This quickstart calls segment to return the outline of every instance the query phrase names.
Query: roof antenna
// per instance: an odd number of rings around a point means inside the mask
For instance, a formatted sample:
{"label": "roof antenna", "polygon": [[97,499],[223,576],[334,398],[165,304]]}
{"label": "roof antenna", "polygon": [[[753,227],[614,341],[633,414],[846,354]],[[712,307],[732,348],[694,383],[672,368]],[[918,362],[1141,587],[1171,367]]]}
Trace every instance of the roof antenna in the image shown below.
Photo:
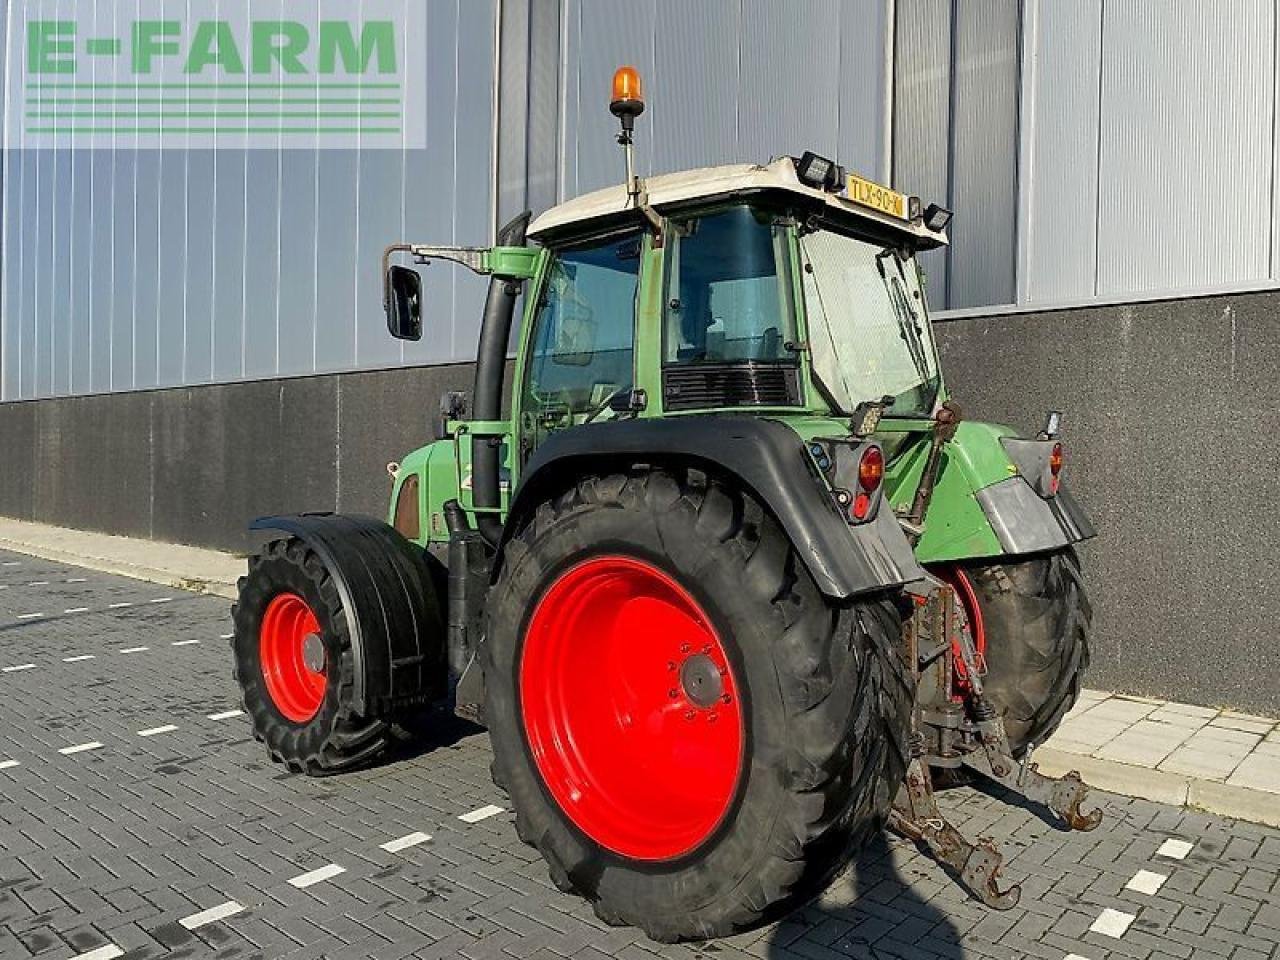
{"label": "roof antenna", "polygon": [[643,113],[645,108],[640,75],[635,66],[622,66],[615,71],[612,83],[612,97],[609,111],[620,119],[621,129],[616,141],[624,148],[626,165],[626,182],[628,195],[634,205],[639,206],[642,189],[641,183],[634,170],[633,139],[635,119]]}

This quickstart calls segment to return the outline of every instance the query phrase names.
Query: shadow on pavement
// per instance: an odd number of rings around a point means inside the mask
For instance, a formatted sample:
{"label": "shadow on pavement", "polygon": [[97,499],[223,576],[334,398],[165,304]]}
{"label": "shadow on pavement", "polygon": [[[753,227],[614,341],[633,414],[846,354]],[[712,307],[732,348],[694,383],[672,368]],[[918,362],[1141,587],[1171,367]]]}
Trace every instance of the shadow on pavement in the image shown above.
{"label": "shadow on pavement", "polygon": [[800,909],[776,926],[767,939],[766,956],[778,960],[798,960],[802,957],[837,955],[857,958],[919,957],[923,960],[961,960],[964,955],[958,928],[940,909],[921,897],[895,863],[911,845],[889,840],[888,834],[878,833],[849,868],[818,899]]}

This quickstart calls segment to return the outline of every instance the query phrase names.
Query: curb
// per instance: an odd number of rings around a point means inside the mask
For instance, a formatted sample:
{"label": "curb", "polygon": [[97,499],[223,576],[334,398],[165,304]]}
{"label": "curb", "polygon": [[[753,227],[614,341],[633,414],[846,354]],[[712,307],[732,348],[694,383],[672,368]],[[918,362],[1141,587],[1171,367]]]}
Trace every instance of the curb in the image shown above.
{"label": "curb", "polygon": [[[30,556],[155,583],[191,592],[217,596],[232,600],[237,596],[236,583],[243,569],[243,560],[233,555],[199,548],[148,541],[0,518],[0,548]],[[156,562],[154,557],[167,553],[174,557],[171,563]]]}
{"label": "curb", "polygon": [[1072,770],[1078,771],[1088,785],[1100,790],[1177,806],[1197,809],[1214,814],[1280,828],[1280,794],[1213,781],[1199,779],[1059,750],[1047,745],[1035,750],[1034,760],[1045,775],[1061,776]]}

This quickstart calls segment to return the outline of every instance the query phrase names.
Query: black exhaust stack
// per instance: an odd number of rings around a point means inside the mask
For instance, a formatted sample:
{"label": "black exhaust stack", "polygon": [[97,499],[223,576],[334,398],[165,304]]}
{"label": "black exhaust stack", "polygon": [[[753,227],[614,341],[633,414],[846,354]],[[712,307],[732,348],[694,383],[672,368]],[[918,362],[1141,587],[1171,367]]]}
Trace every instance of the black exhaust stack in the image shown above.
{"label": "black exhaust stack", "polygon": [[[516,300],[520,292],[521,282],[495,277],[490,282],[482,321],[473,394],[473,418],[482,421],[500,420],[505,369]],[[501,507],[500,484],[500,441],[495,438],[474,436],[472,442],[473,505],[481,511]],[[526,210],[500,229],[497,238],[498,246],[524,246],[532,212]],[[496,513],[478,512],[475,517],[477,530],[491,547],[496,547],[501,537],[504,523]]]}

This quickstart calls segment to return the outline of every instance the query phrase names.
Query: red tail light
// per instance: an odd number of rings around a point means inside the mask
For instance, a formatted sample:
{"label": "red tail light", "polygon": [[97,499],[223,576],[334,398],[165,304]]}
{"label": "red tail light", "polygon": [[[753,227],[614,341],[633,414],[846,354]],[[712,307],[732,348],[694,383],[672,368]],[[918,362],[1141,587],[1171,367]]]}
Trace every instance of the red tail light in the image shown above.
{"label": "red tail light", "polygon": [[1049,464],[1051,476],[1050,485],[1051,492],[1056,494],[1058,490],[1060,479],[1060,475],[1063,465],[1064,460],[1063,451],[1061,443],[1055,443],[1050,455]]}
{"label": "red tail light", "polygon": [[883,481],[884,473],[884,460],[882,451],[879,447],[871,446],[863,454],[859,464],[858,475],[859,485],[863,491],[869,494],[875,492]]}

